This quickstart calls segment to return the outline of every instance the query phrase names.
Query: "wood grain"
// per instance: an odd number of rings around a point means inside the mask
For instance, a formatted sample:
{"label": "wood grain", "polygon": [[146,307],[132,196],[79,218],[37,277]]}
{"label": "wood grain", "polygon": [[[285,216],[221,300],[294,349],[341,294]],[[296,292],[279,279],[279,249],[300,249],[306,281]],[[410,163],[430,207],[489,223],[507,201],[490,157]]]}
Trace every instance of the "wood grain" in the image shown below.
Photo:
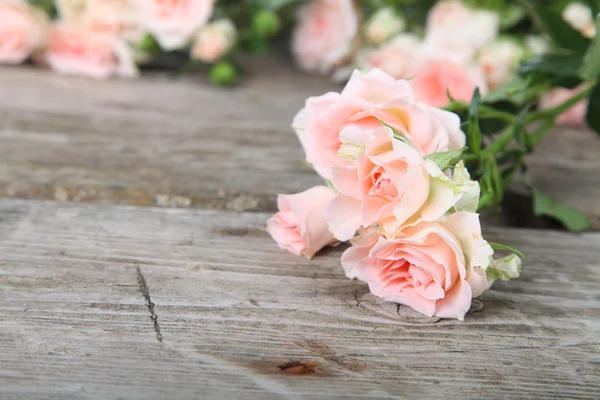
{"label": "wood grain", "polygon": [[270,399],[331,398],[349,399],[382,398],[547,398],[596,399],[600,393],[600,296],[599,233],[575,235],[555,232],[499,228],[489,229],[488,239],[517,246],[528,255],[522,278],[509,284],[499,282],[476,302],[464,322],[424,318],[405,308],[376,300],[361,283],[345,279],[338,260],[342,249],[333,249],[311,261],[281,252],[263,230],[267,214],[201,210],[144,208],[0,200],[0,399],[234,398]]}
{"label": "wood grain", "polygon": [[[160,74],[148,75],[137,81],[115,80],[100,82],[62,76],[34,69],[0,69],[0,197],[150,206],[214,208],[241,211],[272,211],[275,207],[275,193],[295,193],[321,182],[308,167],[297,161],[304,155],[289,124],[308,96],[340,89],[326,79],[300,73],[283,60],[271,57],[251,63],[241,87],[225,90],[212,87],[196,75],[172,79]],[[592,217],[594,228],[600,228],[600,207],[597,199],[600,195],[600,140],[587,130],[557,129],[549,135],[529,161],[533,183],[539,189],[583,210]],[[504,217],[493,222],[518,223]]]}

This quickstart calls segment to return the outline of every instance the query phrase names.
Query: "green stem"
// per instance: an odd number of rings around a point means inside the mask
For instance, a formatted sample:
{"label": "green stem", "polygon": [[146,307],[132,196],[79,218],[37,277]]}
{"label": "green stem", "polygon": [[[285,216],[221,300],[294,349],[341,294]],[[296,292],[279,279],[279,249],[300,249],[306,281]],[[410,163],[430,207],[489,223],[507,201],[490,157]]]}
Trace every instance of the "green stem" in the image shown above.
{"label": "green stem", "polygon": [[508,123],[513,123],[516,118],[513,114],[495,109],[492,107],[481,105],[479,109],[479,119],[498,119]]}
{"label": "green stem", "polygon": [[498,139],[489,146],[483,150],[483,155],[484,157],[495,154],[503,150],[514,137],[515,135],[515,130],[514,126],[509,126],[498,138]]}
{"label": "green stem", "polygon": [[527,138],[528,143],[530,148],[532,148],[539,143],[540,140],[553,128],[555,123],[554,119],[549,119],[543,122],[542,122],[540,126],[529,136]]}

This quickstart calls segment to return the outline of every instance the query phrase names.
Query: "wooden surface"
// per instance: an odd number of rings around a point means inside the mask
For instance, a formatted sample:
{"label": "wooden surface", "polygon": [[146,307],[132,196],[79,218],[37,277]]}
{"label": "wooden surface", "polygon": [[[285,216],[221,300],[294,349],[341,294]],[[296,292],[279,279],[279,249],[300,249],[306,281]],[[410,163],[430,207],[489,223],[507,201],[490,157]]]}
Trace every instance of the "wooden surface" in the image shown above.
{"label": "wooden surface", "polygon": [[[159,75],[133,81],[119,80],[100,82],[57,75],[33,69],[0,69],[0,197],[150,206],[214,208],[241,211],[272,211],[275,207],[274,193],[291,193],[300,191],[321,182],[314,172],[297,160],[304,156],[290,125],[293,117],[308,96],[341,89],[325,79],[301,74],[282,61],[267,59],[252,65],[241,87],[225,90],[212,87],[196,76],[174,79]],[[600,139],[588,130],[562,129],[553,131],[529,159],[533,184],[539,189],[585,211],[591,218],[595,229],[600,229]],[[510,220],[509,225],[521,224]]]}
{"label": "wooden surface", "polygon": [[267,214],[204,210],[159,209],[1,200],[0,205],[0,319],[3,325],[0,334],[0,399],[136,399],[173,398],[190,399],[415,398],[545,398],[597,399],[600,392],[600,299],[597,292],[600,284],[600,235],[593,233],[581,235],[501,228],[489,229],[489,239],[518,246],[529,255],[522,278],[510,284],[498,283],[478,300],[464,322],[422,317],[406,308],[378,302],[360,282],[347,280],[339,264],[340,248],[310,261],[281,252],[263,230]]}
{"label": "wooden surface", "polygon": [[[320,182],[316,175],[299,161],[303,154],[289,123],[307,96],[340,89],[325,79],[299,74],[283,61],[269,59],[252,63],[242,87],[226,90],[213,88],[197,76],[172,80],[163,75],[145,76],[142,80],[98,82],[56,75],[33,69],[0,68],[0,399],[218,399],[539,398],[600,399],[600,233],[575,234],[499,227],[530,224],[518,214],[488,219],[488,238],[518,247],[527,254],[522,278],[508,284],[500,282],[475,302],[465,321],[430,319],[371,296],[364,284],[345,279],[339,260],[342,249],[331,249],[311,262],[280,251],[264,231],[265,221],[275,206],[275,194],[297,192]],[[561,129],[554,131],[529,160],[534,183],[539,189],[585,211],[600,229],[600,142],[590,131]]]}

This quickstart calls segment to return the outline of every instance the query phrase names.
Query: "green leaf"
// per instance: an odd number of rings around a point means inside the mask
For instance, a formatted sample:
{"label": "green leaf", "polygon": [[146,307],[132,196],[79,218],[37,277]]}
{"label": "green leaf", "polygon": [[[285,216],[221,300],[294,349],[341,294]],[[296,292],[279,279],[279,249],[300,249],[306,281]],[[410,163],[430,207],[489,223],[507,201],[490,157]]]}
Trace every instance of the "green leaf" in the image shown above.
{"label": "green leaf", "polygon": [[456,164],[451,162],[459,157],[468,147],[463,147],[458,149],[441,152],[436,152],[425,156],[425,159],[430,160],[436,163],[439,167],[439,168],[443,170],[454,166]]}
{"label": "green leaf", "polygon": [[489,156],[486,160],[485,166],[487,175],[489,174],[493,196],[496,200],[496,203],[500,203],[503,197],[504,197],[503,182],[500,171],[498,167],[497,162],[494,156]]}
{"label": "green leaf", "polygon": [[510,246],[504,244],[493,242],[488,242],[488,243],[492,248],[494,250],[504,250],[509,251],[516,254],[520,257],[524,259],[525,255],[520,251]]}
{"label": "green leaf", "polygon": [[478,87],[474,92],[470,105],[469,110],[469,118],[467,132],[467,143],[470,150],[477,155],[481,153],[482,143],[481,134],[478,117],[480,104],[481,104],[481,97]]}
{"label": "green leaf", "polygon": [[[596,36],[590,45],[583,60],[583,64],[580,71],[580,75],[587,81],[592,81],[596,79],[600,76],[600,35],[596,35]],[[600,14],[596,18],[596,32],[600,32]]]}
{"label": "green leaf", "polygon": [[338,191],[335,187],[331,181],[326,179],[325,182],[327,186],[331,189],[336,192],[338,192]]}
{"label": "green leaf", "polygon": [[396,130],[395,128],[381,120],[382,119],[377,119],[380,123],[386,127],[387,127],[392,130],[395,139],[397,139],[407,144],[413,148],[415,148],[411,141],[404,135]]}
{"label": "green leaf", "polygon": [[550,37],[556,46],[560,48],[573,51],[579,54],[583,54],[587,48],[589,41],[562,19],[562,12],[564,8],[564,4],[557,4],[559,1],[544,2],[537,0],[524,0],[522,1],[535,24]]}
{"label": "green leaf", "polygon": [[250,2],[251,4],[257,8],[274,10],[278,10],[284,7],[294,3],[298,3],[302,0],[255,0]]}
{"label": "green leaf", "polygon": [[497,88],[487,93],[483,98],[483,103],[495,103],[501,101],[507,101],[519,106],[528,102],[537,97],[538,94],[546,89],[545,85],[535,84],[534,85],[532,76],[529,75],[525,76],[519,76],[504,85]]}
{"label": "green leaf", "polygon": [[594,87],[591,95],[587,111],[587,121],[590,127],[595,130],[596,133],[600,135],[600,83]]}
{"label": "green leaf", "polygon": [[540,72],[552,76],[560,78],[573,77],[578,75],[582,64],[582,57],[570,54],[556,54],[550,53],[533,57],[523,62],[519,68],[519,73],[523,75],[534,72]]}
{"label": "green leaf", "polygon": [[144,52],[152,54],[160,52],[161,49],[160,46],[153,36],[149,34],[146,34],[143,38],[138,44],[138,48]]}
{"label": "green leaf", "polygon": [[522,7],[517,5],[504,4],[499,10],[500,18],[500,23],[501,29],[505,30],[511,28],[516,25],[524,18],[526,14],[526,10]]}
{"label": "green leaf", "polygon": [[590,228],[590,222],[587,216],[582,212],[575,208],[566,205],[554,198],[534,190],[533,192],[534,210],[534,214],[538,216],[543,215],[551,217],[559,221],[568,229],[572,231],[583,231]]}

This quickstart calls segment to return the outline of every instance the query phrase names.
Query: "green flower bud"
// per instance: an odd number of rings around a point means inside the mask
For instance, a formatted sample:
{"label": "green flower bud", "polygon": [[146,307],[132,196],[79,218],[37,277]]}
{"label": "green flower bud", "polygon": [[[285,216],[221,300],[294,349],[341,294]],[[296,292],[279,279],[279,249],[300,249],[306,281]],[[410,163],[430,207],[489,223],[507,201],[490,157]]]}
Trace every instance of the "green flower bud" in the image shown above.
{"label": "green flower bud", "polygon": [[231,62],[227,61],[222,61],[213,66],[210,71],[210,79],[213,84],[221,86],[227,86],[231,85],[235,83],[237,79],[237,71],[235,67]]}
{"label": "green flower bud", "polygon": [[146,53],[155,53],[161,50],[159,45],[152,35],[147,34],[143,38],[139,43],[137,47],[138,47],[138,49]]}
{"label": "green flower bud", "polygon": [[262,10],[255,14],[252,21],[252,29],[259,37],[266,38],[275,36],[279,31],[281,26],[281,22],[279,16],[272,11],[268,10]]}

